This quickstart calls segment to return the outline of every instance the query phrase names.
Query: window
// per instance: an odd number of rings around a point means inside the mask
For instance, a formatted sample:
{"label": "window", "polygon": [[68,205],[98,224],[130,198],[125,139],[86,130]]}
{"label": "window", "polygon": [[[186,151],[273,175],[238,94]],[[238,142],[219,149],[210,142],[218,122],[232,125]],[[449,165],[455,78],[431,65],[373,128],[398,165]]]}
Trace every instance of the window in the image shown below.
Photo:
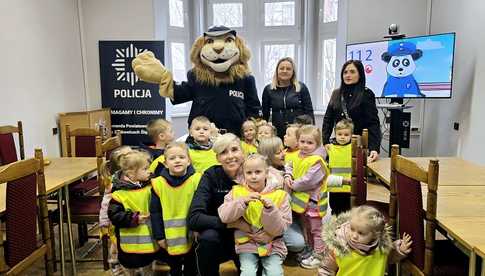
{"label": "window", "polygon": [[212,5],[213,11],[213,25],[223,25],[227,27],[243,27],[243,3],[216,3]]}
{"label": "window", "polygon": [[323,88],[323,103],[324,105],[328,103],[332,92],[335,88],[336,68],[336,39],[327,39],[323,41],[322,57],[323,57],[322,63],[323,71],[323,81],[324,79]]}
{"label": "window", "polygon": [[324,6],[323,10],[324,14],[323,15],[323,21],[324,23],[328,23],[332,22],[337,21],[338,15],[338,0],[324,0]]}
{"label": "window", "polygon": [[295,25],[295,4],[292,0],[291,2],[274,2],[264,3],[265,26],[291,26]]}
{"label": "window", "polygon": [[182,81],[186,81],[186,76],[185,55],[186,57],[185,51],[185,47],[184,43],[172,42],[171,45],[171,55],[172,71],[174,80],[178,82]]}
{"label": "window", "polygon": [[169,0],[169,10],[170,26],[175,27],[179,27],[183,28],[184,26],[184,18],[183,1],[181,0]]}
{"label": "window", "polygon": [[273,77],[274,73],[276,69],[277,62],[284,57],[291,57],[293,60],[295,56],[295,44],[270,44],[268,45],[264,45],[264,83],[270,83]]}

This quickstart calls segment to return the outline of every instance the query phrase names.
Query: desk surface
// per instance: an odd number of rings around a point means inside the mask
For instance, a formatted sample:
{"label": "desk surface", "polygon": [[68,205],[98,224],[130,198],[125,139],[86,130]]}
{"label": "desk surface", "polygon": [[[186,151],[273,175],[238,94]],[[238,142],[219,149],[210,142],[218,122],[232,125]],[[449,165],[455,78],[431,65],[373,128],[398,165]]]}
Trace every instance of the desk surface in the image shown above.
{"label": "desk surface", "polygon": [[[485,166],[481,166],[457,157],[412,157],[411,160],[418,163],[422,168],[427,169],[429,160],[435,158],[439,160],[439,186],[485,186]],[[372,172],[388,186],[390,182],[390,158],[383,158],[375,162],[368,164],[368,168]]]}
{"label": "desk surface", "polygon": [[[51,193],[84,177],[97,170],[96,157],[63,157],[61,158],[48,158],[51,162],[49,165],[45,166],[45,174],[46,192]],[[0,213],[5,212],[6,186],[3,182],[0,186]]]}
{"label": "desk surface", "polygon": [[[483,233],[483,229],[485,229],[485,217],[468,217],[463,216],[459,217],[439,217],[438,222],[439,226],[445,230],[449,236],[456,240],[462,245],[464,245],[467,249],[471,251],[475,247],[481,244],[485,245],[485,236]],[[481,249],[485,250],[485,246]]]}

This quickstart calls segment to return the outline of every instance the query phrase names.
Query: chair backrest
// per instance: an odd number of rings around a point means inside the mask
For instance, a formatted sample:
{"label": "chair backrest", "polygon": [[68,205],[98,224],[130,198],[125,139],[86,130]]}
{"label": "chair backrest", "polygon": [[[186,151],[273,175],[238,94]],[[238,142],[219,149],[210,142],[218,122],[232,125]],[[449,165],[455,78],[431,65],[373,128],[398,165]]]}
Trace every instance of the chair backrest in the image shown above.
{"label": "chair backrest", "polygon": [[351,191],[351,208],[362,205],[366,203],[367,195],[367,187],[366,170],[367,154],[365,149],[359,143],[359,136],[353,134],[351,143],[352,153],[352,168]]}
{"label": "chair backrest", "polygon": [[[52,275],[53,266],[47,207],[43,159],[42,151],[39,149],[35,149],[35,158],[13,162],[0,168],[0,183],[6,183],[6,215],[5,228],[7,240],[4,247],[3,244],[3,230],[0,230],[0,246],[4,248],[4,258],[0,258],[0,274],[4,273],[16,275],[21,271],[29,267],[38,259],[44,256],[46,263],[46,270],[48,275]],[[37,245],[37,221],[41,229],[43,243],[39,248]]]}
{"label": "chair backrest", "polygon": [[19,147],[20,159],[25,159],[24,151],[23,130],[21,121],[17,121],[17,127],[8,125],[4,126],[0,126],[0,165],[5,165],[14,162],[18,160],[16,150],[15,144],[13,136],[13,133],[18,133]]}
{"label": "chair backrest", "polygon": [[[101,130],[99,130],[88,128],[79,128],[72,130],[70,129],[70,125],[66,125],[66,141],[67,157],[96,157],[96,149],[95,142],[96,136],[101,136]],[[74,156],[72,153],[72,148],[74,145]]]}
{"label": "chair backrest", "polygon": [[97,167],[97,171],[99,187],[99,192],[103,195],[105,187],[110,183],[106,183],[110,179],[104,179],[103,175],[101,171],[102,164],[104,160],[109,160],[112,151],[121,146],[122,144],[121,132],[118,130],[114,136],[110,138],[103,142],[101,137],[97,136],[95,141],[96,147]]}
{"label": "chair backrest", "polygon": [[[431,275],[433,264],[433,249],[435,240],[436,220],[437,193],[439,169],[439,164],[438,160],[430,160],[427,170],[423,169],[415,162],[398,154],[399,148],[393,147],[395,152],[392,157],[391,168],[391,181],[397,190],[398,214],[399,219],[398,226],[400,236],[405,232],[411,235],[413,240],[412,251],[408,256],[407,261],[403,264],[409,271],[415,275]],[[421,183],[427,183],[427,204],[426,211],[423,210]]]}

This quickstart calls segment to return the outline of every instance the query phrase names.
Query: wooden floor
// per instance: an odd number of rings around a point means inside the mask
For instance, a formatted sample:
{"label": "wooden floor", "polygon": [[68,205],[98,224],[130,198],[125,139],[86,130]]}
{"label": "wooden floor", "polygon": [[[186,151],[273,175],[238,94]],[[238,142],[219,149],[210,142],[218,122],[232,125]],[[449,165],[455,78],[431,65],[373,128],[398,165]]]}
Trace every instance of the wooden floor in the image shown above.
{"label": "wooden floor", "polygon": [[[85,262],[77,264],[77,275],[82,276],[86,276],[111,275],[110,271],[104,271],[101,262],[92,262],[88,263]],[[316,270],[309,270],[301,268],[291,256],[284,262],[284,267],[285,275],[305,276],[316,275]],[[389,202],[389,193],[387,189],[380,185],[372,184],[368,184],[368,200],[376,200],[384,202]],[[36,263],[30,270],[25,273],[25,275],[45,275],[43,260]],[[90,258],[101,258],[101,247],[97,246],[94,251],[94,252],[89,255]],[[220,274],[223,276],[235,276],[238,274],[234,272],[225,272]],[[68,262],[67,267],[67,275],[72,275],[70,269],[70,265]],[[158,271],[153,274],[155,275],[167,275],[167,273]],[[59,271],[54,274],[55,275],[60,275]],[[75,230],[74,232],[75,236],[77,236]],[[67,252],[65,256],[69,256]],[[59,264],[57,269],[59,270]]]}

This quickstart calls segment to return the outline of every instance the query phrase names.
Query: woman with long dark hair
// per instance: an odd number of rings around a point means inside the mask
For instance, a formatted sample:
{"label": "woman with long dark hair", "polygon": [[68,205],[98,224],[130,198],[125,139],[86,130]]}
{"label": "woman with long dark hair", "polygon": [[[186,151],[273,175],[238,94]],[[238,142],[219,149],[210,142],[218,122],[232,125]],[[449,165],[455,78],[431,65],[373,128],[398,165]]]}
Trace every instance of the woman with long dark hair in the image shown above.
{"label": "woman with long dark hair", "polygon": [[343,66],[341,72],[341,84],[339,88],[333,91],[331,98],[324,117],[322,129],[322,138],[326,146],[330,144],[330,137],[333,131],[335,124],[344,118],[351,119],[354,125],[354,134],[361,135],[364,128],[369,129],[369,147],[370,153],[368,159],[369,163],[377,160],[379,153],[382,134],[381,134],[377,108],[375,102],[375,96],[373,92],[365,86],[366,82],[364,67],[360,61],[356,60],[349,60]]}

